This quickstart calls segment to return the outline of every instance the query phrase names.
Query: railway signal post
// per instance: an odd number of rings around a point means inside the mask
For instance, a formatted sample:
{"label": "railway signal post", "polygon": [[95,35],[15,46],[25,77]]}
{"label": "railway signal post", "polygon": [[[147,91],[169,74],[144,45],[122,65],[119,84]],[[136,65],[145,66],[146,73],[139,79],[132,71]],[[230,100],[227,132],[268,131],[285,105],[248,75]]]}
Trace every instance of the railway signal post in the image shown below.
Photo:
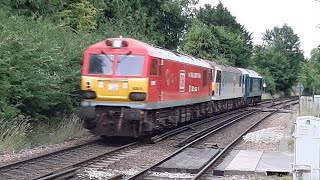
{"label": "railway signal post", "polygon": [[300,82],[299,82],[296,87],[296,93],[300,94],[299,95],[299,117],[301,113],[301,104],[300,106],[301,100],[301,95],[304,89],[304,87],[302,83]]}

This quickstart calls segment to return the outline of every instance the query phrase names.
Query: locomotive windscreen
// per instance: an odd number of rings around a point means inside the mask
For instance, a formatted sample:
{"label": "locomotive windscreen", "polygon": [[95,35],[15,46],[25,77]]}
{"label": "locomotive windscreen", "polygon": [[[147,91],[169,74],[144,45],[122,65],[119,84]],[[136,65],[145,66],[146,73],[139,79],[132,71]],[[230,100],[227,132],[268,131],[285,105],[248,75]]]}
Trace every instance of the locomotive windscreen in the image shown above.
{"label": "locomotive windscreen", "polygon": [[113,64],[114,56],[112,55],[107,55],[101,54],[99,55],[90,55],[89,70],[88,74],[99,74],[108,75],[112,75]]}
{"label": "locomotive windscreen", "polygon": [[118,58],[118,62],[116,70],[116,75],[123,76],[141,76],[143,71],[144,60],[144,56],[126,55],[119,55]]}

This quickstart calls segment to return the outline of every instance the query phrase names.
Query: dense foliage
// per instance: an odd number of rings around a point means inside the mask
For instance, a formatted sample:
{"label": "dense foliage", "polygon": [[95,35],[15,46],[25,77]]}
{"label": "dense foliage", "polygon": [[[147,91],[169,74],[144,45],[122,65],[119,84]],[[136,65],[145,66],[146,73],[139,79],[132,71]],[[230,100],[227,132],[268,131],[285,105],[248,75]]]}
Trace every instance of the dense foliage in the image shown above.
{"label": "dense foliage", "polygon": [[[313,85],[319,86],[319,77],[311,78],[311,72],[318,72],[320,54],[318,49],[314,50],[311,60],[302,64],[303,56],[299,46],[299,38],[289,26],[277,27],[265,33],[263,46],[252,47],[251,35],[221,3],[214,7],[207,5],[199,9],[195,9],[196,0],[44,0],[3,0],[0,11],[0,118],[27,117],[36,120],[47,121],[64,114],[68,114],[79,105],[78,93],[83,50],[89,45],[108,37],[116,37],[120,35],[135,38],[170,49],[183,51],[194,56],[240,67],[251,67],[264,75],[267,83],[267,92],[284,91],[288,93],[291,87],[296,83],[298,76],[298,70],[302,69],[299,79],[309,87]],[[307,70],[313,66],[313,71]]]}
{"label": "dense foliage", "polygon": [[[45,20],[34,21],[24,17],[12,16],[5,13],[1,12],[0,16],[1,22],[0,45],[0,80],[2,85],[0,89],[0,98],[1,108],[0,115],[5,116],[13,116],[20,114],[38,119],[47,119],[65,111],[70,111],[76,105],[78,100],[77,96],[82,53],[85,47],[97,40],[90,35],[83,33],[77,35],[69,30],[55,26],[51,23]],[[97,37],[102,38],[102,36],[95,35]]]}
{"label": "dense foliage", "polygon": [[36,120],[49,120],[55,117],[59,117],[64,113],[68,114],[79,105],[79,98],[78,94],[80,81],[80,73],[82,61],[82,55],[86,47],[107,37],[116,37],[120,35],[136,38],[171,49],[176,49],[188,23],[188,18],[192,13],[192,9],[188,7],[195,2],[187,0],[166,0],[162,1],[130,0],[69,0],[65,1],[57,0],[4,0],[0,12],[0,39],[0,81],[2,85],[0,89],[0,118],[27,117]]}
{"label": "dense foliage", "polygon": [[267,82],[268,86],[268,90],[272,92],[276,91],[280,91],[285,93],[285,94],[289,95],[291,89],[297,82],[298,75],[300,70],[300,65],[304,60],[303,52],[300,48],[300,41],[298,36],[293,32],[292,28],[285,24],[281,27],[275,27],[271,30],[267,30],[263,37],[263,46],[256,46],[252,60],[252,65],[266,77]]}
{"label": "dense foliage", "polygon": [[309,94],[313,93],[313,88],[315,91],[315,93],[320,93],[320,50],[319,45],[318,47],[312,50],[310,60],[305,61],[301,66],[301,70],[299,76],[299,80],[304,84],[305,88],[305,93]]}
{"label": "dense foliage", "polygon": [[186,52],[198,57],[206,59],[213,59],[219,62],[226,63],[234,66],[241,67],[247,67],[249,64],[249,60],[251,56],[252,48],[251,34],[245,30],[243,26],[237,22],[235,17],[224,7],[222,3],[219,3],[215,8],[210,5],[206,5],[202,7],[196,12],[196,16],[192,25],[190,29],[186,34],[183,49]]}

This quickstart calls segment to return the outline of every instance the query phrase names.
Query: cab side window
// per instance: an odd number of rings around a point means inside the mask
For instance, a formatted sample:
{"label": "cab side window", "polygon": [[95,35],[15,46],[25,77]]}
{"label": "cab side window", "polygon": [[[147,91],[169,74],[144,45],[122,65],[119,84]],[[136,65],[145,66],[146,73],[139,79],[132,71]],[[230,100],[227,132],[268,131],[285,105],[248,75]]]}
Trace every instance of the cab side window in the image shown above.
{"label": "cab side window", "polygon": [[217,76],[216,79],[217,77],[216,81],[217,83],[221,83],[221,71],[218,70],[217,72]]}
{"label": "cab side window", "polygon": [[207,84],[208,79],[207,78],[207,70],[203,70],[203,86],[206,86]]}
{"label": "cab side window", "polygon": [[158,60],[156,59],[152,59],[152,61],[150,67],[150,75],[158,75]]}

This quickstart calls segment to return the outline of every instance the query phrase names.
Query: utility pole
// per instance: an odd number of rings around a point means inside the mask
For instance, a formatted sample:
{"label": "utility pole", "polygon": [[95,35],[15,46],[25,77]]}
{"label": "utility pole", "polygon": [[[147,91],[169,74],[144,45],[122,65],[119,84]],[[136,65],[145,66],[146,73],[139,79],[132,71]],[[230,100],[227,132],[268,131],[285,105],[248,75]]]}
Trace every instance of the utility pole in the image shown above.
{"label": "utility pole", "polygon": [[302,115],[301,114],[301,88],[299,88],[299,115],[298,116]]}
{"label": "utility pole", "polygon": [[300,82],[299,82],[296,87],[296,93],[299,93],[299,112],[298,116],[302,115],[301,114],[301,104],[300,106],[301,102],[301,95],[304,89],[304,87],[302,83]]}
{"label": "utility pole", "polygon": [[313,85],[312,99],[313,97],[313,105],[314,103],[314,99],[315,91],[315,87]]}

